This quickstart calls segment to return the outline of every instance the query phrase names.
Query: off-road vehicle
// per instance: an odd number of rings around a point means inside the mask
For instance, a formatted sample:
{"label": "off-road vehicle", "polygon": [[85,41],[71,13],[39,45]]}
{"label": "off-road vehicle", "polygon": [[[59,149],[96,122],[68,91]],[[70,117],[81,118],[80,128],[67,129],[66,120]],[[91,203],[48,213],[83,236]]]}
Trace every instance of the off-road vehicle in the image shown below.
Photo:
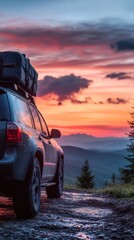
{"label": "off-road vehicle", "polygon": [[20,87],[15,84],[1,81],[0,84],[0,192],[9,196],[12,196],[14,209],[18,218],[30,218],[35,216],[38,212],[40,205],[41,187],[42,185],[46,187],[47,197],[58,198],[62,195],[63,187],[63,179],[64,157],[63,151],[61,148],[53,138],[59,138],[61,134],[59,130],[53,129],[49,132],[47,125],[42,115],[37,108],[33,97]]}

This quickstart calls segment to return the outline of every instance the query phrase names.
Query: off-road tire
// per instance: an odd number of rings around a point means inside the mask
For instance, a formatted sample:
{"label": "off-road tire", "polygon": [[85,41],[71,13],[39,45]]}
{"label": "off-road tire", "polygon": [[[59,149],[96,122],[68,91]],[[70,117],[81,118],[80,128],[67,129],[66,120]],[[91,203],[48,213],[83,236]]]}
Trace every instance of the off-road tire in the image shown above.
{"label": "off-road tire", "polygon": [[20,185],[20,183],[16,188],[16,190],[13,197],[13,204],[14,210],[16,214],[17,218],[32,218],[37,215],[38,212],[40,207],[41,186],[41,171],[39,162],[37,158],[35,158],[34,161],[32,172],[30,178],[27,182]]}
{"label": "off-road tire", "polygon": [[60,158],[58,165],[56,173],[55,180],[56,184],[48,187],[46,187],[46,191],[48,198],[60,198],[62,196],[63,192],[64,175],[64,161],[61,159]]}

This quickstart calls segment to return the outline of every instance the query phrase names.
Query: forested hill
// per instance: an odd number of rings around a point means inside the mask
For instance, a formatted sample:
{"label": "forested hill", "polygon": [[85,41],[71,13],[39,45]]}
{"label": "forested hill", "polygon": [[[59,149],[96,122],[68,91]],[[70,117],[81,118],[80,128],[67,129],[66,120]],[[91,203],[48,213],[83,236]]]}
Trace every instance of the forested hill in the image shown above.
{"label": "forested hill", "polygon": [[63,146],[63,148],[65,155],[65,182],[70,183],[75,183],[76,179],[76,178],[80,173],[80,171],[85,159],[89,160],[90,165],[93,175],[95,175],[95,179],[96,187],[100,187],[103,186],[106,181],[110,182],[112,174],[115,173],[116,177],[119,178],[119,168],[120,168],[124,167],[127,163],[127,162],[124,158],[126,151],[121,149],[119,150],[109,150],[105,151],[101,150],[89,150],[71,146]]}

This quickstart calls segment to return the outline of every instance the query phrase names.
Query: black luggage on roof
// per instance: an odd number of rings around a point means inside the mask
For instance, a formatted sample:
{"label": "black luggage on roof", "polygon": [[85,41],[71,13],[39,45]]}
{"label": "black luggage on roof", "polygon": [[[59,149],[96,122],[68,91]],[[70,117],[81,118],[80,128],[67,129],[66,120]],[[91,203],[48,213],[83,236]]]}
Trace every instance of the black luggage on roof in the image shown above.
{"label": "black luggage on roof", "polygon": [[36,71],[30,63],[29,59],[25,57],[25,55],[18,52],[8,51],[4,52],[0,52],[0,81],[12,81],[23,88],[29,93],[33,96],[36,96],[37,86],[38,73]]}

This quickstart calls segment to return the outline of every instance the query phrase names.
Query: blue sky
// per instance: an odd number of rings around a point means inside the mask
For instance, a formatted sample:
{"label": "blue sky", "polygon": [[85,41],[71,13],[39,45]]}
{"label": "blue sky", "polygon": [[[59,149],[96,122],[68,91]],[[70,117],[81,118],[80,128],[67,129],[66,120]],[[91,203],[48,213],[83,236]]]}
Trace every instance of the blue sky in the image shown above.
{"label": "blue sky", "polygon": [[49,23],[51,19],[51,24],[58,22],[92,22],[107,21],[111,21],[115,20],[122,21],[128,23],[133,23],[134,19],[134,1],[132,0],[75,0],[71,1],[71,0],[66,1],[62,0],[30,0],[28,1],[7,0],[3,1],[0,1],[0,13],[4,14],[7,19],[19,17],[20,18],[38,23],[42,24]]}

